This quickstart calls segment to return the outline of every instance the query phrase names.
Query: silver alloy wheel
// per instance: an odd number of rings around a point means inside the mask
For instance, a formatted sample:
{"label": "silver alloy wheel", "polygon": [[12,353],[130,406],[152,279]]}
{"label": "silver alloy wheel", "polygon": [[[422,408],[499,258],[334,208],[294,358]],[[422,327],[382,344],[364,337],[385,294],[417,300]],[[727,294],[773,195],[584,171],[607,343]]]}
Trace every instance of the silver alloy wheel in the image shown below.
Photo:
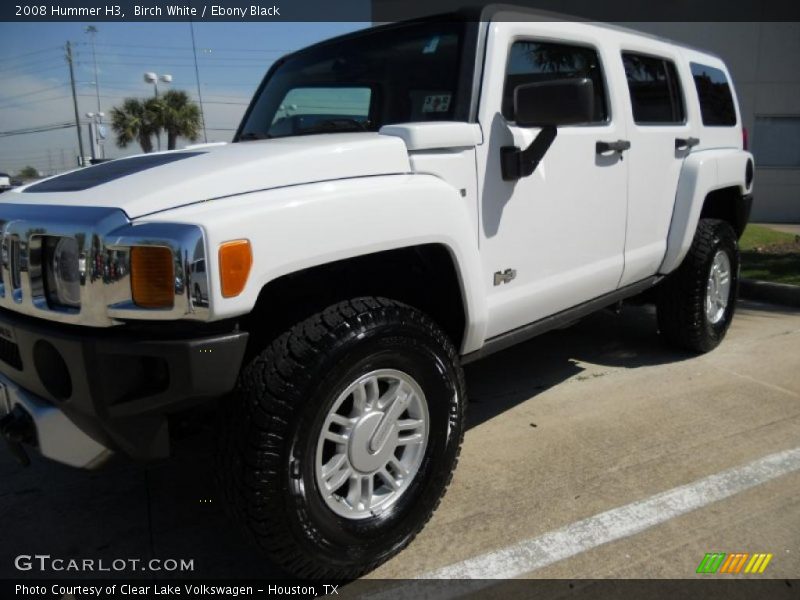
{"label": "silver alloy wheel", "polygon": [[365,374],[352,383],[337,397],[324,421],[317,443],[315,465],[316,484],[327,506],[338,515],[350,519],[362,519],[372,516],[394,504],[408,489],[418,470],[426,449],[429,432],[429,418],[426,398],[420,386],[409,374],[397,370],[383,369]]}
{"label": "silver alloy wheel", "polygon": [[712,262],[707,283],[706,304],[706,315],[708,320],[712,325],[720,322],[723,318],[729,301],[731,285],[731,267],[730,260],[726,252],[722,250],[718,250]]}

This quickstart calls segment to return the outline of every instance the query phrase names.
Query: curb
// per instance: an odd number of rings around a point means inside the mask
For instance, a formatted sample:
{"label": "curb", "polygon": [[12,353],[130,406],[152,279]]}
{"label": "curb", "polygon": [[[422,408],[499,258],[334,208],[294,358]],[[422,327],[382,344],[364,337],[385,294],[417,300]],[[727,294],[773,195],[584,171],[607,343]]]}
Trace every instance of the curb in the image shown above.
{"label": "curb", "polygon": [[741,297],[748,299],[796,307],[800,307],[800,286],[768,282],[750,279],[741,279],[739,283],[739,291]]}

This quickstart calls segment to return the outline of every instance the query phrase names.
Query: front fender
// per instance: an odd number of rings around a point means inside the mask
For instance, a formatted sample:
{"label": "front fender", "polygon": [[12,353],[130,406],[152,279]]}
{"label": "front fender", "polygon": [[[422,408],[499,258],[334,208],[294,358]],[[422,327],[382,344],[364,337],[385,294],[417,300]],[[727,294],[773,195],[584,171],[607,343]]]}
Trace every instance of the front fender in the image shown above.
{"label": "front fender", "polygon": [[[255,192],[184,207],[145,217],[136,222],[171,222],[190,223],[202,226],[206,234],[212,320],[241,316],[253,310],[263,286],[279,277],[312,267],[357,256],[405,247],[435,243],[444,245],[450,252],[459,276],[467,323],[462,351],[466,353],[477,349],[482,342],[486,328],[487,308],[480,283],[481,269],[476,229],[470,215],[475,212],[474,199],[463,198],[455,188],[435,176],[405,174],[348,179]],[[254,257],[251,273],[243,293],[234,298],[222,298],[218,275],[218,248],[221,243],[238,239],[250,239]]]}
{"label": "front fender", "polygon": [[719,189],[737,187],[743,195],[752,193],[752,181],[747,185],[745,175],[748,160],[752,160],[752,155],[745,151],[734,149],[718,149],[693,153],[685,159],[678,183],[672,219],[668,235],[665,257],[658,272],[668,274],[680,265],[691,245],[706,197],[709,193]]}

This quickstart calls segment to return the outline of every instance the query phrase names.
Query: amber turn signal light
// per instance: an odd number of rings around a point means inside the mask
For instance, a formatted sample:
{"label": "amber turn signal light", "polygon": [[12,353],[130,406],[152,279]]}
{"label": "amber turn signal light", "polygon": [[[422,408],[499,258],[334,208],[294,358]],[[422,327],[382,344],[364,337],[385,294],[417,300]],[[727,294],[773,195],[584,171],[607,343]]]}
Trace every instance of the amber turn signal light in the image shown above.
{"label": "amber turn signal light", "polygon": [[171,249],[163,247],[149,246],[131,248],[131,277],[132,297],[135,304],[140,307],[152,309],[168,309],[173,307],[175,294],[173,254]]}
{"label": "amber turn signal light", "polygon": [[219,250],[219,263],[222,295],[226,298],[235,297],[242,293],[247,282],[252,264],[252,252],[249,240],[236,240],[223,243]]}

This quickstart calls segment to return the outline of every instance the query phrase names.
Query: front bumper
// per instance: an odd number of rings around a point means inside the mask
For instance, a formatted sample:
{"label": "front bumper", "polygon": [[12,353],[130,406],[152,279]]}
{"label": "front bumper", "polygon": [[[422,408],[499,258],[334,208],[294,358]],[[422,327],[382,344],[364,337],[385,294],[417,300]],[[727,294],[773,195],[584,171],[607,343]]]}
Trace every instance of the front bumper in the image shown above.
{"label": "front bumper", "polygon": [[0,383],[5,383],[7,392],[6,411],[18,405],[31,416],[36,428],[36,444],[44,456],[76,466],[90,467],[100,462],[107,451],[116,451],[137,459],[159,458],[170,454],[166,415],[232,391],[245,353],[248,334],[234,329],[190,335],[165,331],[157,334],[121,327],[102,329],[58,325],[0,310]]}

